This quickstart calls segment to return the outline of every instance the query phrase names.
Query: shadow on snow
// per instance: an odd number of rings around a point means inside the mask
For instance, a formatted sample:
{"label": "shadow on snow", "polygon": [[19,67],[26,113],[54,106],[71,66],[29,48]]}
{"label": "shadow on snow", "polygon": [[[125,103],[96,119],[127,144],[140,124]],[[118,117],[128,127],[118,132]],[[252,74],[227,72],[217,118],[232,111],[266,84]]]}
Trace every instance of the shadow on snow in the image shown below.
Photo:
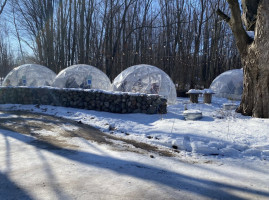
{"label": "shadow on snow", "polygon": [[[122,160],[106,156],[96,155],[91,153],[59,147],[44,141],[39,140],[25,135],[9,131],[3,131],[2,135],[5,137],[11,137],[32,146],[36,147],[38,151],[44,150],[69,160],[96,167],[110,170],[120,174],[134,177],[142,180],[154,182],[178,190],[182,190],[209,198],[218,199],[244,199],[236,195],[228,192],[228,190],[258,195],[265,197],[269,197],[269,192],[266,192],[259,190],[241,187],[216,181],[209,181],[211,180],[197,178],[163,169],[137,162]],[[20,195],[20,199],[32,199],[29,195],[21,189],[16,186],[5,174],[0,174],[0,197],[7,192],[10,192],[13,196]],[[53,178],[53,174],[48,174],[49,178]],[[40,157],[43,161],[44,159],[41,153]]]}

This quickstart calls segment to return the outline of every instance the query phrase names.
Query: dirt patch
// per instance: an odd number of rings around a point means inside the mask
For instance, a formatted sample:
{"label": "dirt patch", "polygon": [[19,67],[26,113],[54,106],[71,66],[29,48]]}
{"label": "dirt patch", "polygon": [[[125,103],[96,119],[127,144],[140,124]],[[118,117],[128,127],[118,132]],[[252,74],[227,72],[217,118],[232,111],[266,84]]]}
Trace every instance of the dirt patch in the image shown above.
{"label": "dirt patch", "polygon": [[52,133],[56,133],[64,138],[69,137],[79,137],[102,144],[110,145],[113,149],[121,151],[122,150],[126,150],[135,152],[140,153],[155,153],[164,156],[168,156],[170,157],[176,155],[172,151],[160,149],[155,146],[133,140],[126,139],[117,137],[113,135],[106,134],[95,128],[91,126],[70,120],[48,115],[42,114],[38,114],[22,111],[14,111],[10,112],[3,112],[6,114],[10,114],[10,117],[0,118],[0,128],[23,134],[34,136],[37,140],[32,141],[31,144],[37,145],[42,148],[48,148],[53,150],[64,149],[68,148],[75,149],[79,146],[69,144],[64,140],[56,136],[51,135],[47,136],[38,132],[46,130]]}
{"label": "dirt patch", "polygon": [[120,140],[126,143],[126,144],[130,144],[134,147],[140,149],[147,150],[145,151],[156,153],[162,156],[173,157],[174,155],[174,153],[168,150],[163,150],[158,148],[158,147],[144,143],[139,142],[134,140],[125,139],[121,138]]}

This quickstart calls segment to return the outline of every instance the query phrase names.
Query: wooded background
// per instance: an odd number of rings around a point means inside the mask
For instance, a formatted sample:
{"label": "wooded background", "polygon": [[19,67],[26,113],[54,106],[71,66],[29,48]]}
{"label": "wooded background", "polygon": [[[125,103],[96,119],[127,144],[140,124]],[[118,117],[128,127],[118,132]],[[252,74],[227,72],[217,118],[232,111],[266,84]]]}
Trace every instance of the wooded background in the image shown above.
{"label": "wooded background", "polygon": [[178,90],[208,87],[214,78],[221,73],[230,69],[241,68],[240,57],[236,48],[233,36],[229,28],[216,13],[217,7],[228,14],[229,11],[226,0],[10,0],[1,16],[0,43],[0,77],[4,77],[13,67],[26,63],[37,63],[48,67],[57,73],[68,66],[81,63],[93,65],[106,73],[112,81],[121,71],[135,64],[150,64],[158,67],[166,72],[172,79],[177,86]]}

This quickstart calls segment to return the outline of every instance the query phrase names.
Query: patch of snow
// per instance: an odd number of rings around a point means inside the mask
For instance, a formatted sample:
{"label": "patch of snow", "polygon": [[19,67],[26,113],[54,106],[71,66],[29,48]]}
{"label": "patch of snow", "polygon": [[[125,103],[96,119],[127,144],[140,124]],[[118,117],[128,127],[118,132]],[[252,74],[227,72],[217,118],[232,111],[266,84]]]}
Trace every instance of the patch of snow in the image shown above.
{"label": "patch of snow", "polygon": [[206,94],[214,94],[214,91],[211,89],[203,89],[202,92]]}
{"label": "patch of snow", "polygon": [[255,37],[255,32],[253,31],[247,31],[247,33],[250,37],[254,39]]}
{"label": "patch of snow", "polygon": [[202,94],[203,93],[202,90],[191,89],[186,93],[189,94]]}
{"label": "patch of snow", "polygon": [[193,110],[185,110],[183,113],[184,118],[187,120],[198,120],[202,118],[202,112],[199,110],[195,110],[191,109]]}
{"label": "patch of snow", "polygon": [[198,110],[190,109],[192,110],[187,110],[183,111],[183,114],[199,114],[203,113],[199,110]]}

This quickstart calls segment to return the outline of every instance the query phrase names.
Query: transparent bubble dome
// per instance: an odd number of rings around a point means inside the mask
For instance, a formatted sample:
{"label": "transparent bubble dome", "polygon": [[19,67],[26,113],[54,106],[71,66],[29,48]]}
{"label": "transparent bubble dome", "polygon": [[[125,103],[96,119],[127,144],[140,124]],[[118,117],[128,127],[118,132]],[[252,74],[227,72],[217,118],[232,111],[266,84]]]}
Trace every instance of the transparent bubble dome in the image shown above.
{"label": "transparent bubble dome", "polygon": [[111,83],[107,75],[100,70],[92,66],[83,64],[77,64],[79,65],[74,65],[67,68],[61,71],[56,77],[52,85],[53,87],[66,88],[74,88],[93,89],[98,89],[110,91],[111,89]]}
{"label": "transparent bubble dome", "polygon": [[28,86],[33,87],[50,86],[56,76],[56,75],[53,71],[46,67],[41,65],[35,64],[25,64],[15,68],[11,71],[8,74],[5,78],[3,82],[3,86]]}
{"label": "transparent bubble dome", "polygon": [[114,91],[131,92],[135,93],[158,94],[164,96],[167,100],[168,104],[175,104],[177,96],[176,93],[176,89],[174,83],[166,73],[160,69],[154,66],[143,64],[139,64],[141,65],[136,65],[128,68],[121,72],[114,80],[112,85]]}
{"label": "transparent bubble dome", "polygon": [[216,77],[211,84],[210,89],[211,89],[215,92],[215,96],[220,97],[237,100],[241,100],[241,98],[243,91],[243,69],[233,69],[235,70],[230,70],[223,73]]}

